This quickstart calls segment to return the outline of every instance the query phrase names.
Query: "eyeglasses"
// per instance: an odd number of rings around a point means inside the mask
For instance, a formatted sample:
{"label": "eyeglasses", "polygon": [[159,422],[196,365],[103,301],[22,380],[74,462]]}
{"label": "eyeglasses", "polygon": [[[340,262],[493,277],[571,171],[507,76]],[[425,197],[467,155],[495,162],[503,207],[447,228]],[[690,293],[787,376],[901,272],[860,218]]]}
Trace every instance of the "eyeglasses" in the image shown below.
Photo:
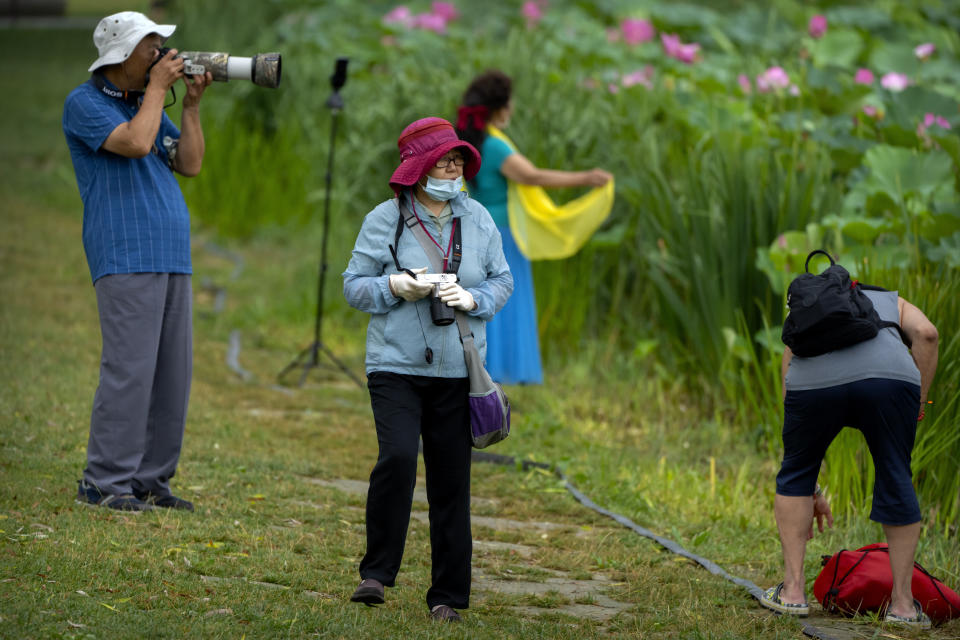
{"label": "eyeglasses", "polygon": [[438,160],[435,165],[436,168],[444,169],[448,167],[451,162],[457,167],[463,167],[465,164],[465,157],[457,155],[452,157],[445,157]]}

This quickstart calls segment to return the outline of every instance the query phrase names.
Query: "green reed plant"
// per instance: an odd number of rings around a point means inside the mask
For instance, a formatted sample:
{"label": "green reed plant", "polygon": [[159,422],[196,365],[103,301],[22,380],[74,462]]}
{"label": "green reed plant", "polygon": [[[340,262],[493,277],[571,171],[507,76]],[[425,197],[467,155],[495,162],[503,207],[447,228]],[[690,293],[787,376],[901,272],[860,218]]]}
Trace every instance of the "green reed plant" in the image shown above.
{"label": "green reed plant", "polygon": [[[251,128],[250,123],[232,116],[206,125],[206,136],[210,141],[204,161],[204,170],[219,178],[208,180],[184,180],[183,191],[191,204],[191,209],[198,218],[224,235],[250,238],[258,229],[280,223],[301,226],[312,219],[317,205],[310,196],[311,185],[316,184],[318,169],[299,153],[299,134],[291,127],[271,133],[259,128]],[[263,179],[262,170],[268,171],[268,179]]]}

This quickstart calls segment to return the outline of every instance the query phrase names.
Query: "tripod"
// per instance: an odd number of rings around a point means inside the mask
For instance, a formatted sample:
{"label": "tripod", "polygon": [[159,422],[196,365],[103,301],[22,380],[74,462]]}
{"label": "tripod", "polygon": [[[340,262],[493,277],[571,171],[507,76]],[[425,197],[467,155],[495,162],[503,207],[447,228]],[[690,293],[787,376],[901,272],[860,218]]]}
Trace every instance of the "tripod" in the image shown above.
{"label": "tripod", "polygon": [[346,81],[347,58],[337,58],[335,72],[331,77],[332,93],[325,104],[331,110],[331,126],[327,170],[325,178],[326,186],[321,245],[321,254],[318,278],[317,297],[314,337],[314,341],[297,355],[278,375],[278,379],[281,383],[285,375],[294,369],[301,368],[302,372],[297,386],[302,386],[310,370],[320,366],[320,355],[321,351],[344,373],[362,388],[364,383],[345,364],[340,361],[322,341],[322,328],[325,275],[327,270],[327,241],[329,233],[329,216],[332,182],[332,175],[336,134],[339,113],[345,105],[339,91]]}

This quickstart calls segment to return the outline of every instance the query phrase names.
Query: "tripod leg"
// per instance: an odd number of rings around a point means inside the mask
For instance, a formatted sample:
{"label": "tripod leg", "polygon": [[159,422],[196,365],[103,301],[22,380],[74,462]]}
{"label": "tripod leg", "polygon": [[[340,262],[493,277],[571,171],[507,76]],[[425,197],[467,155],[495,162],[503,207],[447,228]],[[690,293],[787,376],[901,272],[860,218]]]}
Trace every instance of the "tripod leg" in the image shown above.
{"label": "tripod leg", "polygon": [[320,346],[328,357],[346,374],[360,387],[363,388],[364,384],[356,374],[340,361],[336,357],[322,342],[319,346]]}
{"label": "tripod leg", "polygon": [[279,382],[282,382],[285,375],[293,369],[302,365],[307,356],[313,349],[313,345],[310,345],[299,353],[277,376]]}
{"label": "tripod leg", "polygon": [[303,365],[302,372],[298,384],[299,387],[302,387],[308,375],[310,370],[315,366],[308,362]]}

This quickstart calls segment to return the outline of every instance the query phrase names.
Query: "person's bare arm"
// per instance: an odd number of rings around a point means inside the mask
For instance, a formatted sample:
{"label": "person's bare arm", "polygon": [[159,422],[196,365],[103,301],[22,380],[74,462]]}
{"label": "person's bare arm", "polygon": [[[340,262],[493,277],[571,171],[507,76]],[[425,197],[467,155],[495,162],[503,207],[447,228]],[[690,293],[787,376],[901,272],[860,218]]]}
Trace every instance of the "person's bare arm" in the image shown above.
{"label": "person's bare arm", "polygon": [[103,149],[128,158],[143,158],[151,152],[161,123],[165,96],[178,77],[182,77],[183,60],[174,58],[177,50],[171,50],[151,69],[149,82],[144,93],[143,99],[137,112],[131,120],[117,126],[109,135],[102,145]]}
{"label": "person's bare arm", "polygon": [[785,379],[789,366],[789,364],[793,356],[792,350],[788,347],[785,346],[781,364],[781,377],[782,393],[784,400],[786,394]]}
{"label": "person's bare arm", "polygon": [[184,97],[181,118],[181,133],[177,153],[173,160],[173,168],[179,173],[188,177],[196,176],[200,172],[205,151],[205,143],[199,115],[199,103],[205,90],[213,81],[212,74],[208,71],[203,75],[199,76],[183,77],[188,91]]}
{"label": "person's bare arm", "polygon": [[513,153],[506,158],[500,168],[501,173],[508,179],[516,183],[549,187],[572,187],[585,186],[596,187],[605,185],[613,176],[607,171],[597,168],[585,171],[566,171],[538,168],[528,159],[520,153]]}
{"label": "person's bare arm", "polygon": [[898,301],[900,316],[900,325],[903,330],[912,341],[911,354],[921,374],[921,412],[926,405],[929,389],[935,374],[938,362],[938,353],[939,335],[936,328],[920,309],[901,297]]}

